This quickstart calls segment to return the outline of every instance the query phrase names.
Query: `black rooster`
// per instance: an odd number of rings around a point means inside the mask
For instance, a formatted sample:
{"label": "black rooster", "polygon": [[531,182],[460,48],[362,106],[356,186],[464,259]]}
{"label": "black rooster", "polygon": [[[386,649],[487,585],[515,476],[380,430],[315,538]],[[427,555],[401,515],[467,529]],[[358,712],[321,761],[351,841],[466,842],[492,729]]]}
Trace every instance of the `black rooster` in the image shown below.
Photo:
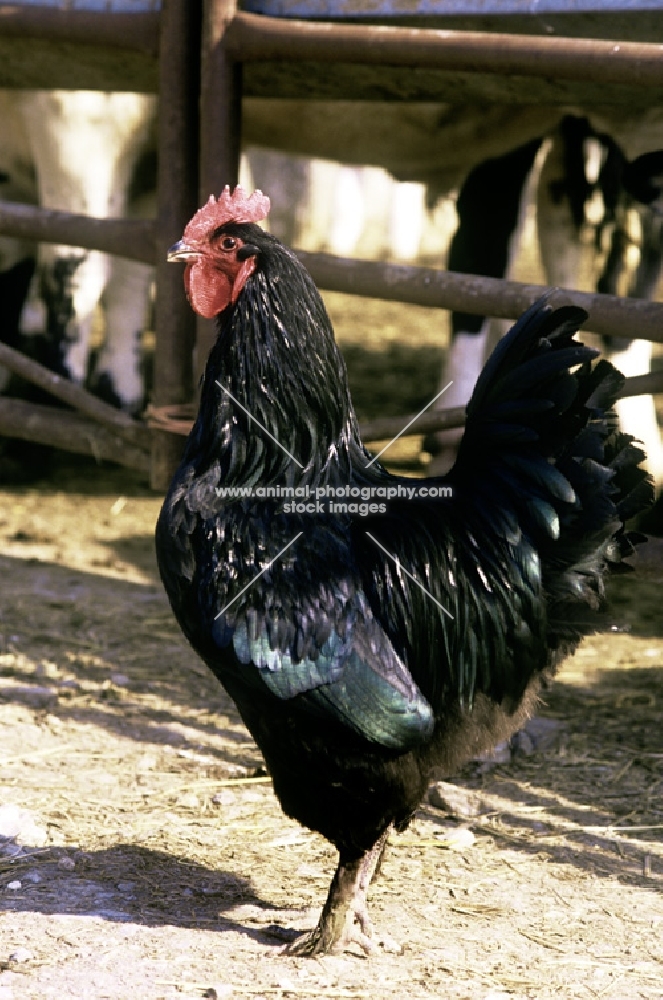
{"label": "black rooster", "polygon": [[[294,955],[325,952],[354,940],[372,949],[365,897],[391,829],[404,830],[426,789],[432,767],[449,772],[520,727],[535,702],[540,679],[574,649],[601,601],[606,565],[633,551],[622,523],[651,502],[651,485],[639,465],[644,455],[617,427],[609,409],[624,379],[612,366],[572,338],[586,314],[574,307],[532,306],[499,344],[476,383],[456,464],[445,479],[419,481],[394,478],[370,458],[360,439],[344,366],[319,292],[294,254],[254,223],[268,214],[267,198],[227,190],[196,214],[168,259],[187,261],[185,284],[194,309],[206,316],[218,315],[218,334],[203,381],[200,411],[158,520],[156,539],[159,567],[173,610],[188,640],[230,693],[264,757],[284,812],[337,845],[340,860],[317,927],[288,946]],[[219,487],[374,487],[376,492],[397,486],[451,487],[453,494],[442,499],[390,500],[385,514],[292,513],[279,498],[219,496]]]}

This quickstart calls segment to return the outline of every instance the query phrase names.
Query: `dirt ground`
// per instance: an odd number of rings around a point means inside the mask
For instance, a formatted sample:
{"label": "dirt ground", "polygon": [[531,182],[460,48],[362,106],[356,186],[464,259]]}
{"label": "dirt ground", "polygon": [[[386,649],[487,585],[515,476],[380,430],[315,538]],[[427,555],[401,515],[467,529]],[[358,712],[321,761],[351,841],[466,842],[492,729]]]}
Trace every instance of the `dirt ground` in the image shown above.
{"label": "dirt ground", "polygon": [[[432,801],[423,804],[408,832],[394,838],[370,900],[375,928],[400,941],[404,952],[294,959],[279,954],[289,932],[314,925],[336,862],[330,845],[282,816],[258,752],[220,686],[190,651],[174,622],[157,576],[152,537],[161,500],[125,472],[63,462],[33,487],[0,491],[0,1000],[192,1000],[196,998],[326,998],[504,1000],[601,997],[610,1000],[663,998],[663,627],[659,589],[663,584],[663,542],[653,541],[638,558],[638,574],[615,579],[602,633],[586,641],[547,693],[540,716],[558,723],[547,742],[522,741],[507,761],[469,766],[456,783],[468,796],[453,815]],[[407,328],[417,346],[403,349],[403,312],[377,313],[372,341],[364,302],[360,316],[331,297],[334,323],[345,321],[350,376],[361,417],[416,412],[436,387],[440,337],[427,312],[408,308]],[[418,474],[416,439],[402,439],[390,456]]]}
{"label": "dirt ground", "polygon": [[462,821],[427,803],[405,835],[395,837],[370,903],[374,924],[403,944],[403,954],[348,954],[312,960],[286,958],[278,953],[290,929],[305,929],[314,923],[334,867],[334,851],[322,840],[282,816],[262,767],[260,756],[223,691],[191,653],[172,619],[155,568],[151,533],[161,500],[115,474],[92,471],[75,493],[66,477],[52,486],[0,492],[0,718],[0,832],[17,837],[0,841],[0,1000],[73,997],[82,1000],[149,1000],[212,997],[447,998],[660,998],[663,994],[663,807],[663,629],[658,588],[663,584],[663,552],[655,542],[641,558],[638,576],[615,581],[606,632],[586,641],[549,691],[541,715],[562,722],[552,745],[493,766],[469,767],[458,783],[473,791],[472,807],[480,813]]}

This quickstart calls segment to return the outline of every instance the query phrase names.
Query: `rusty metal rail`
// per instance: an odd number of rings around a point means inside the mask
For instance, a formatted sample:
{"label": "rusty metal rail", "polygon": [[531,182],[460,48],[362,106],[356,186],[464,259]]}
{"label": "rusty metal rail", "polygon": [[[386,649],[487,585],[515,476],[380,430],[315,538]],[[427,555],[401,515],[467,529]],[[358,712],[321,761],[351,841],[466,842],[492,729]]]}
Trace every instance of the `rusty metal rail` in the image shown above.
{"label": "rusty metal rail", "polygon": [[98,218],[48,209],[17,203],[0,201],[0,232],[6,236],[40,242],[50,242],[96,250],[153,265],[156,260],[156,222],[151,220]]}
{"label": "rusty metal rail", "polygon": [[568,289],[553,289],[543,286],[426,268],[354,260],[300,251],[298,255],[320,288],[348,293],[513,320],[544,294],[551,293],[553,305],[574,304],[585,309],[591,315],[586,328],[602,335],[647,340],[663,344],[663,305],[646,300],[580,292]]}
{"label": "rusty metal rail", "polygon": [[159,53],[160,15],[159,11],[128,13],[61,9],[43,6],[28,7],[14,4],[0,4],[0,36],[19,38],[34,38],[50,41],[78,43],[106,48],[111,47],[141,51],[155,57]]}
{"label": "rusty metal rail", "polygon": [[[322,289],[514,320],[543,294],[553,291],[556,303],[573,302],[590,312],[590,329],[605,336],[635,337],[663,343],[663,304],[643,300],[559,289],[554,290],[541,286],[421,267],[351,259],[299,251],[298,256]],[[14,237],[85,247],[152,264],[163,263],[157,256],[157,221],[113,219],[100,219],[18,204],[0,202],[0,231]],[[177,236],[174,219],[158,249],[164,259],[168,240]],[[164,398],[163,403],[175,401]]]}
{"label": "rusty metal rail", "polygon": [[587,82],[606,82],[647,87],[663,85],[663,44],[593,39],[550,37],[383,26],[309,22],[275,18],[238,12],[228,27],[225,42],[226,49],[238,62],[303,60],[428,68],[446,70],[519,75],[542,78],[548,77]]}

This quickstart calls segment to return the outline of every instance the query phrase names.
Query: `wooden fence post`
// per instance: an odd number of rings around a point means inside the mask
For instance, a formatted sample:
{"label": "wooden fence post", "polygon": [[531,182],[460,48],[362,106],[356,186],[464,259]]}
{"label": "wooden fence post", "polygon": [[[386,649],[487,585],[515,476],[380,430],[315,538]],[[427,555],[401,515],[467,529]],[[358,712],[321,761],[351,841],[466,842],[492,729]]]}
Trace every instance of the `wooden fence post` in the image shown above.
{"label": "wooden fence post", "polygon": [[[212,193],[217,197],[227,183],[232,187],[238,182],[241,130],[241,65],[230,58],[225,47],[226,31],[237,10],[237,0],[204,0],[201,82],[200,175],[199,201],[202,205]],[[197,381],[203,370],[215,337],[215,321],[198,318],[197,324],[195,368]]]}
{"label": "wooden fence post", "polygon": [[[154,383],[154,402],[156,406],[190,401],[193,393],[192,360],[195,332],[195,318],[185,297],[181,271],[165,261],[168,248],[180,238],[185,225],[196,209],[198,197],[198,108],[201,11],[200,0],[164,0],[161,16],[161,36],[159,70],[159,157],[156,288],[156,337]],[[181,437],[160,431],[153,431],[151,481],[153,489],[162,489],[166,487],[181,456],[183,444]]]}

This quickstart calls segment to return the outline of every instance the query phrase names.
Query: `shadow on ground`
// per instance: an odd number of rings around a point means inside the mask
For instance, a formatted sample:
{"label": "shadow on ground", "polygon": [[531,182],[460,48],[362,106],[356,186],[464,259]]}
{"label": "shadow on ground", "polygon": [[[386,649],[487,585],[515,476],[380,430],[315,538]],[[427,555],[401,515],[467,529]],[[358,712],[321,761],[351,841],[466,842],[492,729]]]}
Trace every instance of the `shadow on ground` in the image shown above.
{"label": "shadow on ground", "polygon": [[29,851],[33,857],[14,865],[15,878],[21,882],[21,888],[5,894],[4,904],[8,912],[31,912],[52,915],[60,914],[96,917],[115,923],[130,921],[152,927],[169,925],[184,928],[203,928],[220,931],[238,930],[261,941],[276,943],[274,935],[267,929],[278,915],[280,908],[256,895],[249,880],[224,870],[208,868],[189,859],[178,858],[164,852],[136,845],[118,844],[106,850],[86,851],[58,848]]}

